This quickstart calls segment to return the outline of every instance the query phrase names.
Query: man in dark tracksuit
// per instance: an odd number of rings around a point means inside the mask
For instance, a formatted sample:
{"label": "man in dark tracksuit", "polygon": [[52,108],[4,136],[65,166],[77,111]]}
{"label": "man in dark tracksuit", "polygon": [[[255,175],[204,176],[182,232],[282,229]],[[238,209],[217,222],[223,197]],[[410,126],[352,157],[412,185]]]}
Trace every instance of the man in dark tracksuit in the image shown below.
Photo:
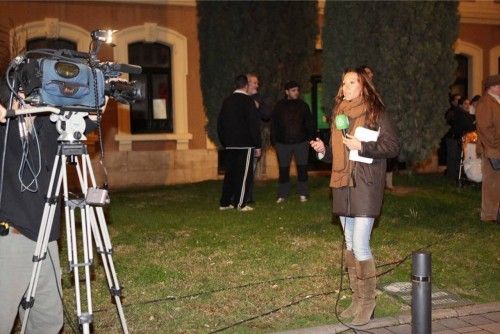
{"label": "man in dark tracksuit", "polygon": [[247,94],[248,82],[246,75],[239,75],[235,80],[235,85],[236,89],[229,97],[224,100],[218,119],[218,132],[219,140],[226,150],[225,155],[225,173],[223,185],[222,194],[220,201],[220,210],[225,210],[235,208],[241,211],[250,211],[254,209],[247,205],[248,199],[248,192],[251,182],[253,182],[253,162],[254,156],[260,156],[261,150],[260,122],[254,100]]}
{"label": "man in dark tracksuit", "polygon": [[293,155],[295,155],[298,179],[297,186],[297,190],[301,202],[307,201],[308,195],[307,172],[309,145],[308,141],[314,138],[313,119],[308,105],[300,98],[300,91],[298,83],[293,80],[285,84],[286,99],[278,101],[274,109],[272,120],[272,141],[275,146],[278,157],[279,167],[279,184],[277,198],[277,203],[281,203],[288,197],[290,189],[290,165]]}

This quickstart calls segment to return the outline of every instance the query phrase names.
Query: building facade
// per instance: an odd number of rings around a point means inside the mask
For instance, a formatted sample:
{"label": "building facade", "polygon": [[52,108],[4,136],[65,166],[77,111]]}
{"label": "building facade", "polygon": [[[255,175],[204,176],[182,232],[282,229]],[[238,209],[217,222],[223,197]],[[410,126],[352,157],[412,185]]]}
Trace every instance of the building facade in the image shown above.
{"label": "building facade", "polygon": [[[114,47],[104,46],[99,55],[100,60],[121,63],[135,63],[144,67],[142,75],[125,75],[124,78],[138,81],[146,96],[145,101],[129,106],[110,101],[103,117],[103,142],[110,185],[115,188],[142,185],[155,185],[194,182],[218,178],[218,152],[207,136],[205,129],[206,122],[200,85],[200,56],[198,44],[196,2],[192,0],[136,1],[0,1],[0,11],[7,19],[1,24],[0,41],[9,46],[4,48],[4,58],[9,58],[27,49],[51,46],[54,41],[81,51],[87,51],[90,41],[90,32],[96,29],[114,29]],[[467,95],[472,96],[481,93],[481,83],[485,76],[499,72],[500,56],[500,4],[492,1],[462,1],[459,6],[461,16],[460,33],[454,50],[466,58],[467,74],[465,80]],[[96,163],[94,169],[99,178],[103,172],[98,162],[98,142],[95,134],[88,139],[89,148]],[[266,177],[275,178],[278,170],[275,154],[266,154]],[[324,2],[320,1],[318,5],[318,20],[322,23]],[[316,47],[321,48],[320,36]]]}

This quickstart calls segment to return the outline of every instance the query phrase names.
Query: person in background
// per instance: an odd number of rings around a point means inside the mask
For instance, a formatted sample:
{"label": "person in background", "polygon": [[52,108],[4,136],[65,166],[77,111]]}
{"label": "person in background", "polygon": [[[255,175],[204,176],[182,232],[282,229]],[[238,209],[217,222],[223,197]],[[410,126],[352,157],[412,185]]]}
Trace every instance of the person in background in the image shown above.
{"label": "person in background", "polygon": [[468,98],[464,98],[460,101],[459,106],[468,113],[470,113],[471,102]]}
{"label": "person in background", "polygon": [[[346,248],[345,265],[348,270],[350,286],[353,293],[351,305],[340,315],[345,318],[354,317],[352,324],[358,326],[369,322],[375,308],[376,284],[376,274],[375,260],[370,248],[370,239],[375,218],[380,215],[384,195],[386,159],[395,157],[399,154],[400,143],[391,120],[377,91],[363,69],[347,69],[342,76],[342,81],[335,99],[333,118],[343,114],[349,118],[349,127],[345,136],[333,125],[331,129],[331,142],[329,148],[318,138],[310,142],[312,147],[325,162],[333,161],[330,185],[332,189],[332,201],[333,213],[339,217],[343,228]],[[367,142],[361,141],[354,136],[355,131],[359,126],[379,132],[376,141]],[[373,159],[372,164],[349,160],[349,150],[358,150],[360,156]]]}
{"label": "person in background", "polygon": [[[247,91],[248,95],[254,100],[256,109],[260,120],[261,131],[264,123],[269,122],[271,115],[270,108],[266,104],[264,100],[261,96],[258,91],[260,84],[259,79],[256,73],[251,72],[246,74],[248,82],[248,86]],[[259,157],[254,157],[253,170],[253,176],[254,180],[250,183],[248,193],[248,203],[254,203],[255,201],[253,193],[254,183],[255,179],[255,175],[257,168],[259,162],[262,156],[262,153]]]}
{"label": "person in background", "polygon": [[253,157],[259,157],[261,153],[261,142],[259,118],[258,117],[254,100],[248,94],[248,81],[246,75],[238,75],[235,79],[235,91],[228,97],[224,101],[218,119],[217,128],[219,140],[225,149],[225,172],[222,193],[220,200],[220,210],[225,210],[237,208],[240,211],[251,211],[254,209],[247,205],[248,201],[248,192],[250,184],[253,182]]}
{"label": "person in background", "polygon": [[446,161],[447,165],[446,175],[454,180],[458,180],[460,165],[460,161],[462,150],[462,138],[467,132],[474,131],[475,127],[472,120],[469,116],[469,113],[460,106],[462,99],[460,95],[454,94],[450,102],[452,104],[446,113],[446,121],[451,127],[446,139],[446,147],[447,157]]}
{"label": "person in background", "polygon": [[298,83],[294,81],[289,81],[284,85],[285,93],[285,98],[277,102],[273,112],[271,136],[271,141],[275,145],[279,166],[279,178],[277,198],[276,203],[282,203],[287,199],[291,188],[290,177],[290,164],[293,157],[295,157],[297,172],[297,191],[300,202],[306,202],[309,196],[308,187],[308,171],[309,141],[314,138],[314,128],[312,115],[308,105],[300,97],[300,88]]}
{"label": "person in background", "polygon": [[472,118],[474,123],[476,122],[476,118],[475,113],[476,115],[476,110],[478,102],[481,97],[480,95],[476,95],[471,99],[470,104],[469,113],[471,118]]}
{"label": "person in background", "polygon": [[482,221],[493,221],[500,222],[500,75],[493,75],[486,78],[484,84],[486,93],[482,96],[477,104],[476,112],[478,139],[478,152],[482,157],[482,185],[481,212],[480,217]]}
{"label": "person in background", "polygon": [[369,80],[373,81],[374,73],[374,71],[367,65],[362,65],[361,68],[366,74]]}

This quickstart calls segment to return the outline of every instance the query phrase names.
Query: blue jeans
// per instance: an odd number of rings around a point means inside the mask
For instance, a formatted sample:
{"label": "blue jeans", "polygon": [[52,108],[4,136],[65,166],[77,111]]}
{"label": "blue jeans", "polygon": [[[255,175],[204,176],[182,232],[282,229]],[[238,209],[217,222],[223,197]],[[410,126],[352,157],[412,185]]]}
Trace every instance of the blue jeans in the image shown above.
{"label": "blue jeans", "polygon": [[344,232],[344,236],[347,250],[352,250],[357,261],[364,261],[372,258],[372,255],[370,247],[370,241],[371,233],[375,219],[368,217],[348,217],[340,216],[340,221]]}

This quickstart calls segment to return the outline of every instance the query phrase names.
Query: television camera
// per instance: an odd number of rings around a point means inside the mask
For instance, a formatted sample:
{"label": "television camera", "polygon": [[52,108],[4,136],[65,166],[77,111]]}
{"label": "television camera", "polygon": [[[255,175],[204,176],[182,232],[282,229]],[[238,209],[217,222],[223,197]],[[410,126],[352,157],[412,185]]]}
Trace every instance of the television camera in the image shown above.
{"label": "television camera", "polygon": [[[91,33],[92,41],[88,53],[69,50],[39,49],[26,52],[14,58],[9,65],[5,78],[10,90],[7,117],[20,116],[17,120],[21,129],[25,121],[23,116],[41,113],[51,113],[50,120],[56,123],[56,128],[59,133],[57,152],[52,169],[35,249],[31,279],[22,302],[25,311],[20,332],[25,333],[30,310],[35,302],[35,295],[42,261],[46,258],[47,247],[59,201],[57,199],[62,196],[66,226],[69,269],[73,271],[77,319],[83,333],[90,334],[93,315],[91,284],[91,267],[94,262],[93,242],[101,259],[110,293],[116,306],[123,333],[128,334],[128,329],[121,301],[121,290],[112,259],[113,251],[104,213],[103,206],[109,202],[107,189],[98,188],[87,146],[83,141],[86,122],[84,118],[90,113],[96,113],[100,135],[100,112],[106,101],[106,97],[111,97],[122,103],[131,103],[143,99],[141,87],[135,82],[129,82],[118,79],[122,72],[141,74],[140,66],[99,61],[96,55],[101,45],[109,41],[110,31],[98,30]],[[81,198],[69,193],[67,170],[68,166],[76,170],[81,192]],[[75,218],[76,211],[80,211],[80,217],[83,251],[83,260],[77,249],[81,244],[76,242]],[[1,164],[0,179],[0,203],[2,194],[4,159]],[[13,110],[14,95],[22,106]],[[23,151],[23,161],[30,161],[27,154],[32,154]],[[25,135],[23,149],[29,136]],[[34,172],[33,177],[38,178],[38,172]],[[38,142],[35,130],[33,138]],[[4,153],[8,142],[4,141]],[[9,119],[5,128],[8,133]],[[5,96],[0,96],[1,100],[6,101]],[[85,278],[81,278],[82,270]]]}
{"label": "television camera", "polygon": [[[120,102],[130,104],[143,99],[143,92],[140,85],[134,81],[129,82],[118,78],[123,73],[140,74],[142,70],[140,66],[107,62],[100,62],[97,58],[97,54],[102,44],[111,42],[111,31],[97,30],[91,33],[92,41],[88,53],[71,50],[36,49],[28,51],[15,57],[10,63],[6,73],[7,84],[11,94],[16,96],[24,104],[30,104],[31,108],[16,111],[9,110],[7,117],[24,114],[31,114],[41,112],[52,112],[51,119],[56,125],[58,131],[61,135],[59,139],[63,141],[78,141],[87,139],[83,135],[85,128],[85,118],[90,112],[99,114],[106,101],[106,95]],[[23,93],[25,97],[20,98],[19,92]],[[2,96],[2,100],[9,100]]]}
{"label": "television camera", "polygon": [[25,96],[23,100],[32,106],[37,107],[45,106],[61,108],[65,111],[79,111],[86,112],[96,111],[105,104],[105,96],[111,97],[122,103],[133,103],[143,99],[143,93],[140,86],[135,81],[129,82],[117,79],[123,72],[133,74],[141,74],[141,66],[108,62],[100,62],[97,58],[97,54],[102,44],[110,41],[111,31],[97,30],[91,33],[92,42],[88,53],[71,50],[36,49],[28,51],[14,58],[9,65],[6,75],[7,79],[14,79],[15,85],[11,82],[8,83],[11,91],[18,97],[17,92],[20,86]]}

